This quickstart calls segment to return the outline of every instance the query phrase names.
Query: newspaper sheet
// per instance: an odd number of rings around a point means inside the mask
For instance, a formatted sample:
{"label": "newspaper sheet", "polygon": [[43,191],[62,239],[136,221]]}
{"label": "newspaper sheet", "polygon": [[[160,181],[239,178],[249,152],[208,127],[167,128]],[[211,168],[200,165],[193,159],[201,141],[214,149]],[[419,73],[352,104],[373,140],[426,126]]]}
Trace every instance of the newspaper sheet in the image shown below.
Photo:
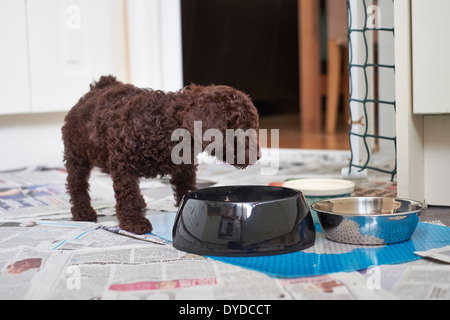
{"label": "newspaper sheet", "polygon": [[417,261],[403,264],[393,265],[385,265],[374,267],[365,275],[372,285],[389,292],[400,299],[407,300],[450,300],[450,265],[446,264],[437,263],[431,260],[419,260]]}
{"label": "newspaper sheet", "polygon": [[169,244],[163,245],[135,239],[97,228],[95,224],[49,221],[1,221],[0,234],[0,299],[254,299],[373,299],[386,298],[386,293],[382,294],[367,287],[365,278],[359,272],[336,274],[326,276],[294,279],[276,279],[264,274],[176,250]]}
{"label": "newspaper sheet", "polygon": [[81,238],[83,234],[87,233],[88,231],[98,229],[94,223],[82,222],[60,221],[19,220],[0,220],[0,249],[8,249],[18,247],[26,246],[38,249],[47,250],[52,250],[57,248],[69,240],[75,240]]}
{"label": "newspaper sheet", "polygon": [[[426,260],[421,264],[405,264],[370,268],[365,272],[338,273],[324,276],[284,279],[273,278],[264,274],[210,259],[178,251],[167,242],[161,241],[160,237],[169,239],[162,234],[141,237],[125,236],[116,228],[114,223],[102,228],[93,223],[62,221],[70,217],[69,199],[65,191],[66,173],[62,170],[27,170],[19,172],[0,173],[0,299],[280,299],[408,299],[412,298],[429,299],[448,299],[450,290],[449,266]],[[340,169],[348,164],[348,152],[287,152],[280,156],[280,165],[276,174],[267,176],[259,175],[260,167],[254,166],[241,172],[228,165],[200,165],[198,169],[198,181],[207,185],[234,184],[266,184],[283,181],[289,178],[340,177]],[[147,204],[148,214],[168,212],[164,218],[173,219],[175,212],[171,187],[167,178],[156,180],[141,180],[141,189]],[[114,214],[114,196],[110,177],[94,170],[90,180],[93,205],[99,213]],[[358,182],[364,188],[385,187],[391,182],[376,178]],[[159,221],[155,217],[152,222],[156,227]]]}
{"label": "newspaper sheet", "polygon": [[116,223],[112,222],[113,223],[107,223],[99,224],[99,227],[105,230],[115,233],[130,237],[137,239],[154,243],[159,244],[169,244],[172,242],[168,240],[160,237],[154,234],[148,234],[138,235],[128,231],[121,229]]}
{"label": "newspaper sheet", "polygon": [[426,251],[416,252],[414,253],[418,255],[424,257],[435,259],[443,262],[450,263],[450,246],[446,246],[446,247],[435,249],[430,250]]}
{"label": "newspaper sheet", "polygon": [[145,244],[118,248],[98,249],[85,249],[74,251],[56,251],[47,260],[44,268],[33,280],[25,299],[32,299],[184,299],[188,300],[217,299],[263,299],[267,300],[290,299],[379,299],[384,297],[367,288],[365,278],[356,272],[300,279],[276,279],[255,271],[251,271],[198,256],[177,251],[170,246],[160,246],[153,244]]}
{"label": "newspaper sheet", "polygon": [[[26,170],[22,172],[6,173],[0,173],[0,218],[7,219],[15,219],[35,217],[45,217],[57,215],[57,219],[60,219],[71,216],[70,211],[70,204],[69,197],[66,190],[66,173],[62,170],[54,170],[32,171]],[[91,191],[92,206],[97,210],[114,207],[114,196],[99,180],[94,178],[90,183]],[[112,212],[106,209],[103,213]]]}
{"label": "newspaper sheet", "polygon": [[135,239],[104,230],[91,223],[81,223],[50,221],[3,221],[0,230],[0,299],[396,299],[448,299],[450,291],[450,265],[438,264],[428,260],[414,263],[373,267],[364,272],[338,273],[324,276],[282,279],[273,278],[267,275],[210,259],[178,251],[169,244],[163,245]]}

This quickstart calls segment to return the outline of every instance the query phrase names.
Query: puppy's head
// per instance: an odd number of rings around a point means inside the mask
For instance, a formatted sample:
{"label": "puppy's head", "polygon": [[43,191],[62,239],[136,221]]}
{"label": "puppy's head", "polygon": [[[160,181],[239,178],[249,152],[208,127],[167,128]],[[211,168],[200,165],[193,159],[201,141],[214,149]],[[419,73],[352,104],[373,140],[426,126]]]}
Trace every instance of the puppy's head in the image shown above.
{"label": "puppy's head", "polygon": [[183,127],[189,130],[194,138],[194,143],[202,140],[202,150],[217,158],[241,169],[246,168],[248,165],[253,164],[260,158],[260,149],[258,143],[258,138],[259,118],[257,109],[253,104],[249,96],[242,92],[233,88],[221,85],[222,86],[209,86],[205,87],[195,86],[191,86],[192,95],[190,112],[183,121]]}

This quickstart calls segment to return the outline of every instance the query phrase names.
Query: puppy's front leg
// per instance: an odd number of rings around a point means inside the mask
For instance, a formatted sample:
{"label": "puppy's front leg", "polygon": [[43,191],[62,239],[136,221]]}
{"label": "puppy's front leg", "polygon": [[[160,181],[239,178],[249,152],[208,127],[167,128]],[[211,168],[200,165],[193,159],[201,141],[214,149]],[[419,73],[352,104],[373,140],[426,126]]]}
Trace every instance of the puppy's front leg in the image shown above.
{"label": "puppy's front leg", "polygon": [[138,177],[127,172],[119,172],[111,173],[112,177],[116,201],[116,213],[119,221],[119,225],[122,229],[138,234],[144,234],[152,231],[152,226],[149,220],[145,218],[144,211],[143,213],[145,203],[140,192]]}
{"label": "puppy's front leg", "polygon": [[174,196],[176,203],[177,208],[181,203],[183,196],[188,192],[196,189],[196,177],[197,165],[178,165],[172,173],[171,172],[172,177],[170,181],[172,185],[172,189],[174,190]]}

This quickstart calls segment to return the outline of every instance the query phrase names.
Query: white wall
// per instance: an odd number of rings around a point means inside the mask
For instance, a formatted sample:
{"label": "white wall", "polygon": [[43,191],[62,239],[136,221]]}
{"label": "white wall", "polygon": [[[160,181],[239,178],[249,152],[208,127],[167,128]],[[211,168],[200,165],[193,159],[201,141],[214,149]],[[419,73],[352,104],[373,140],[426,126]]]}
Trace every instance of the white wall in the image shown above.
{"label": "white wall", "polygon": [[[181,24],[180,5],[179,0],[126,0],[126,17],[128,21],[127,29],[128,35],[128,64],[130,68],[130,82],[143,87],[150,87],[169,91],[176,90],[182,87]],[[12,115],[0,115],[0,171],[28,166],[47,165],[62,165],[63,147],[61,136],[61,129],[66,111],[62,112],[44,113],[28,113]],[[28,92],[27,83],[15,83],[16,92]],[[5,87],[2,83],[7,84],[11,83],[10,79],[17,79],[11,74],[0,79],[0,88]],[[22,90],[16,87],[23,85]],[[25,107],[31,110],[31,105]],[[8,37],[15,37],[12,33]],[[17,29],[12,28],[11,32]]]}
{"label": "white wall", "polygon": [[43,113],[41,114],[6,115],[0,117],[0,170],[7,170],[24,167],[44,165],[55,166],[62,166],[63,146],[61,136],[61,127],[66,113]]}
{"label": "white wall", "polygon": [[127,0],[128,35],[130,78],[130,82],[140,87],[145,87],[167,91],[175,91],[180,89],[183,85],[182,56],[181,17],[181,9],[179,0]]}

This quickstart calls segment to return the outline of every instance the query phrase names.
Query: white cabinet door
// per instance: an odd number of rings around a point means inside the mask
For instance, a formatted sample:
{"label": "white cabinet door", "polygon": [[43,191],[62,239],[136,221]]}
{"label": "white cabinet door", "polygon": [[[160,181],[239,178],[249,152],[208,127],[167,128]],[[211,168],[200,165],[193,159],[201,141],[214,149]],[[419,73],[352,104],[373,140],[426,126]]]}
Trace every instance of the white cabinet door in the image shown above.
{"label": "white cabinet door", "polygon": [[413,74],[413,108],[415,114],[441,114],[450,113],[450,43],[449,39],[450,29],[450,24],[448,19],[448,15],[450,11],[450,0],[412,0],[412,28]]}
{"label": "white cabinet door", "polygon": [[69,110],[89,88],[89,84],[104,74],[114,74],[120,79],[127,81],[126,45],[123,0],[35,0],[27,2],[29,52],[32,106],[32,112],[40,112],[63,111]]}
{"label": "white cabinet door", "polygon": [[0,74],[1,78],[0,83],[0,114],[6,114],[30,112],[31,108],[30,85],[28,69],[26,14],[25,0],[0,0]]}
{"label": "white cabinet door", "polygon": [[450,150],[449,146],[450,134],[450,115],[441,115],[439,116],[424,116],[424,183],[425,199],[429,205],[450,206],[450,199],[449,195],[450,185]]}

